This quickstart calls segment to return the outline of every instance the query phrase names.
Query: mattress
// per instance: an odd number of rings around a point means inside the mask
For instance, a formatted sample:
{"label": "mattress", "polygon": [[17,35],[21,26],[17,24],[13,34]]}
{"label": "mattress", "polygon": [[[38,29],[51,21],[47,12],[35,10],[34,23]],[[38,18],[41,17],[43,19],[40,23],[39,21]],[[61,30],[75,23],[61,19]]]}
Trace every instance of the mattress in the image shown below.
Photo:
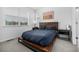
{"label": "mattress", "polygon": [[26,31],[22,34],[22,38],[25,40],[30,41],[34,43],[42,46],[46,46],[50,43],[51,43],[53,39],[54,39],[57,34],[57,31],[55,30],[29,30],[31,31]]}

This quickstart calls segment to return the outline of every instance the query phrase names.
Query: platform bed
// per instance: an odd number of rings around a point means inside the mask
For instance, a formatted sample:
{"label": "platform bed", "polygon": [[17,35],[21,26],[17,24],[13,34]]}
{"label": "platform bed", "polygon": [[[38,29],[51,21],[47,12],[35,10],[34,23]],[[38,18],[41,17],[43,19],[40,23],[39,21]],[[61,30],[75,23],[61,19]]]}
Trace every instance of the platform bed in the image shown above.
{"label": "platform bed", "polygon": [[53,47],[53,45],[55,41],[57,38],[56,38],[52,41],[53,42],[48,45],[44,47],[33,43],[25,40],[20,37],[18,38],[18,42],[22,43],[24,45],[32,50],[36,52],[51,52]]}
{"label": "platform bed", "polygon": [[[26,40],[21,37],[18,37],[18,42],[22,43],[24,45],[34,51],[39,52],[50,52],[54,50],[52,49],[55,41],[57,39],[57,35],[52,41],[51,43],[46,46],[41,46],[32,42]],[[46,26],[51,27],[52,27],[57,30],[58,28],[58,22],[48,22],[46,23],[40,23],[40,27]]]}

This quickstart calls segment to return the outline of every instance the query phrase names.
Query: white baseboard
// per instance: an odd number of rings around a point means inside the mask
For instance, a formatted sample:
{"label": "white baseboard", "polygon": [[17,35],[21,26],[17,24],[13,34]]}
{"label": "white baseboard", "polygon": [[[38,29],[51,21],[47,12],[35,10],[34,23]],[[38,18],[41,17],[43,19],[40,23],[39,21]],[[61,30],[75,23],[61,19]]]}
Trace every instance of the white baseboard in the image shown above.
{"label": "white baseboard", "polygon": [[15,39],[18,39],[18,37],[9,39],[4,40],[6,39],[0,40],[0,43],[8,41]]}

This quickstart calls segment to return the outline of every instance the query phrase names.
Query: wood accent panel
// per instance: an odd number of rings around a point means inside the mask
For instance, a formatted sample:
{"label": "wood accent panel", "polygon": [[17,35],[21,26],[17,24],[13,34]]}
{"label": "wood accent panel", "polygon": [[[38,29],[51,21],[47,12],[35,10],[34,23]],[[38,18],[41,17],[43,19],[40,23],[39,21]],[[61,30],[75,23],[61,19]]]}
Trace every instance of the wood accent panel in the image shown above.
{"label": "wood accent panel", "polygon": [[52,27],[54,29],[58,30],[58,22],[41,22],[39,25],[40,28],[45,27]]}

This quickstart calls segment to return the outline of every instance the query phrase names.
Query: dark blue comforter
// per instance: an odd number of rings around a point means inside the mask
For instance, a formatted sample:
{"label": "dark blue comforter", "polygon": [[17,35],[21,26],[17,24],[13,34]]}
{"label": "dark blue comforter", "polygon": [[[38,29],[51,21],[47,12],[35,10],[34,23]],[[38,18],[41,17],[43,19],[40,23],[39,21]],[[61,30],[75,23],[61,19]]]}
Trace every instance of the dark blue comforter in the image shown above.
{"label": "dark blue comforter", "polygon": [[53,30],[30,30],[32,31],[27,31],[22,34],[22,38],[24,39],[32,42],[40,45],[45,46],[52,42],[52,41],[55,37],[57,35],[57,31]]}

